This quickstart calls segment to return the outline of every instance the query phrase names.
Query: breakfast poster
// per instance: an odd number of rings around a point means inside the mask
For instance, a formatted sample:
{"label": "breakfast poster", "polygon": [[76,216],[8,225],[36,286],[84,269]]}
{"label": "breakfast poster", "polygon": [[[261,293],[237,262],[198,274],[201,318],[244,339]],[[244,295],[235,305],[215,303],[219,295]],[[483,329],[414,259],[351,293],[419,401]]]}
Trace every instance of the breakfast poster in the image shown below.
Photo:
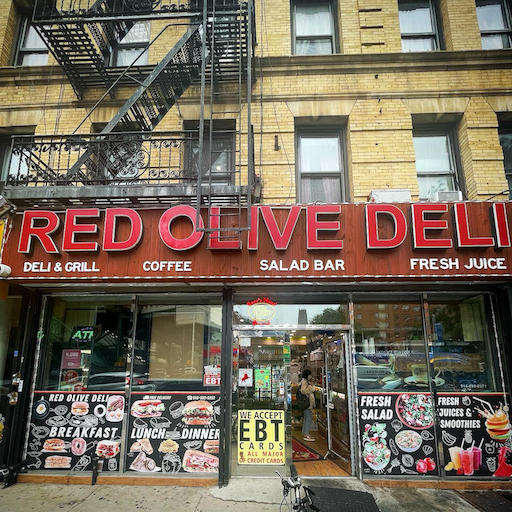
{"label": "breakfast poster", "polygon": [[512,446],[509,403],[508,396],[501,393],[474,393],[470,394],[460,393],[439,393],[437,397],[437,413],[439,417],[440,438],[444,455],[444,472],[447,477],[505,477],[510,478],[512,474]]}
{"label": "breakfast poster", "polygon": [[119,465],[121,438],[125,406],[125,397],[117,393],[76,392],[62,392],[36,391],[34,396],[28,442],[27,456],[28,462],[27,469],[44,470],[91,471],[93,457],[97,456],[101,462],[103,471],[119,471]]}
{"label": "breakfast poster", "polygon": [[185,473],[217,473],[219,466],[219,434],[220,398],[218,393],[168,392],[170,393],[133,393],[128,413],[127,453],[125,462],[126,470],[142,473],[152,473],[159,472],[168,474]]}
{"label": "breakfast poster", "polygon": [[434,423],[434,405],[430,393],[409,393],[358,393],[360,436],[363,474],[370,475],[436,476],[440,473],[435,446]]}

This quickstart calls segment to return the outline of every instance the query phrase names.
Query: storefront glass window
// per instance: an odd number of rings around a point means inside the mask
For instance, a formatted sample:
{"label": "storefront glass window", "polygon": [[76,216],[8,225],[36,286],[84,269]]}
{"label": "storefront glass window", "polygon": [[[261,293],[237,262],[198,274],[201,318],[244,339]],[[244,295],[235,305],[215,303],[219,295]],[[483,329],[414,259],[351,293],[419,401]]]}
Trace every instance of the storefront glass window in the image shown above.
{"label": "storefront glass window", "polygon": [[185,305],[149,303],[140,305],[137,323],[137,332],[135,348],[134,373],[145,375],[156,390],[182,390],[193,391],[202,389],[205,375],[211,375],[221,363],[221,340],[222,310],[220,305]]}
{"label": "storefront glass window", "polygon": [[[87,300],[72,298],[55,298],[50,300],[47,308],[48,314],[44,333],[38,377],[37,389],[42,390],[76,391],[91,390],[116,390],[123,391],[127,382],[127,372],[131,349],[132,314],[129,300],[124,297],[95,298]],[[137,380],[143,385],[143,375]]]}
{"label": "storefront glass window", "polygon": [[[427,359],[419,296],[417,300],[383,302],[382,300],[365,302],[356,299],[355,308],[358,312],[355,322],[355,362],[357,370],[357,384],[359,390],[396,390],[428,388],[427,367]],[[393,314],[386,313],[393,311]]]}
{"label": "storefront glass window", "polygon": [[460,299],[456,298],[440,301],[429,300],[429,311],[432,334],[432,350],[431,359],[433,367],[438,379],[442,380],[441,390],[471,392],[498,391],[496,375],[492,355],[495,351],[491,345],[490,327],[489,322],[490,312],[486,313],[486,301],[484,295],[479,295]]}

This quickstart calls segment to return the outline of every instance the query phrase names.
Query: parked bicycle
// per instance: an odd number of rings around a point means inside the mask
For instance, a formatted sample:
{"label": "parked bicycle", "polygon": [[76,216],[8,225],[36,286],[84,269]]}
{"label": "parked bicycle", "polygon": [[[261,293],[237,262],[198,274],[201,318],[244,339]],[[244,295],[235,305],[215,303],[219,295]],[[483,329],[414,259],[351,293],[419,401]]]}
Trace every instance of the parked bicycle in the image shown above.
{"label": "parked bicycle", "polygon": [[295,465],[291,463],[290,470],[290,477],[282,476],[277,470],[276,472],[281,479],[281,482],[283,486],[283,499],[280,505],[280,512],[281,512],[283,505],[286,504],[288,511],[305,512],[315,511],[320,512],[318,508],[314,506],[312,496],[314,496],[314,492],[306,486],[302,484],[301,480],[297,473]]}
{"label": "parked bicycle", "polygon": [[20,462],[11,466],[4,466],[0,468],[0,483],[4,483],[3,488],[8,487],[16,483],[17,477],[19,472],[28,464],[28,460],[24,460]]}

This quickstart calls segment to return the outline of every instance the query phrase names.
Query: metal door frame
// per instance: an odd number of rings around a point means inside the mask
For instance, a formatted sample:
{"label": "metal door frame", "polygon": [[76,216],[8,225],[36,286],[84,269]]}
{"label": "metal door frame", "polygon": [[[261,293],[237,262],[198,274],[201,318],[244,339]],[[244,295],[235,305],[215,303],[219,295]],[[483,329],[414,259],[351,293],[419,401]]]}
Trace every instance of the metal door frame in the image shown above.
{"label": "metal door frame", "polygon": [[[307,331],[330,330],[338,330],[344,333],[347,341],[345,345],[344,355],[346,366],[347,390],[347,399],[349,419],[348,419],[350,431],[350,448],[351,458],[350,462],[351,468],[351,476],[357,476],[356,449],[358,445],[357,431],[356,405],[355,398],[354,368],[351,357],[354,351],[353,342],[352,329],[350,324],[295,324],[261,325],[234,324],[231,327],[231,338],[232,340],[234,331],[289,331],[296,330]],[[291,404],[285,404],[285,410],[291,410]]]}

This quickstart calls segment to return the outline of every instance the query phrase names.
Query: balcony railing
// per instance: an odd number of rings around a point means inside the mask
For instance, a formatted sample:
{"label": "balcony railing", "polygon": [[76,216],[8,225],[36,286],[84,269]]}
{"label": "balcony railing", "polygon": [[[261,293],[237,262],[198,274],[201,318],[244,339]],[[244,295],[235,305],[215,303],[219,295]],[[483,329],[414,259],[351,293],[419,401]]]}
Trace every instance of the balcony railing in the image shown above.
{"label": "balcony railing", "polygon": [[[130,17],[142,14],[180,16],[196,16],[203,13],[203,0],[35,0],[34,21],[39,22],[52,20],[57,21],[71,20],[83,18],[106,18],[114,16],[121,16]],[[247,10],[247,2],[236,0],[215,0],[214,6],[212,0],[208,0],[208,11],[221,13],[238,12]]]}
{"label": "balcony railing", "polygon": [[[87,196],[90,204],[94,195],[131,197],[131,201],[137,203],[137,197],[157,197],[160,203],[164,197],[182,199],[188,197],[190,203],[194,202],[197,191],[198,163],[198,130],[176,132],[117,132],[106,135],[95,134],[43,136],[16,136],[12,137],[11,159],[3,194],[16,204],[19,200],[21,206],[33,206],[42,202],[36,199],[51,197],[57,206],[75,201]],[[230,204],[242,202],[247,192],[247,162],[240,159],[241,152],[235,149],[235,131],[221,131],[222,140],[232,140],[233,144],[214,145],[210,154],[204,157],[203,184],[207,175],[208,189],[204,193],[216,197],[219,204]]]}

